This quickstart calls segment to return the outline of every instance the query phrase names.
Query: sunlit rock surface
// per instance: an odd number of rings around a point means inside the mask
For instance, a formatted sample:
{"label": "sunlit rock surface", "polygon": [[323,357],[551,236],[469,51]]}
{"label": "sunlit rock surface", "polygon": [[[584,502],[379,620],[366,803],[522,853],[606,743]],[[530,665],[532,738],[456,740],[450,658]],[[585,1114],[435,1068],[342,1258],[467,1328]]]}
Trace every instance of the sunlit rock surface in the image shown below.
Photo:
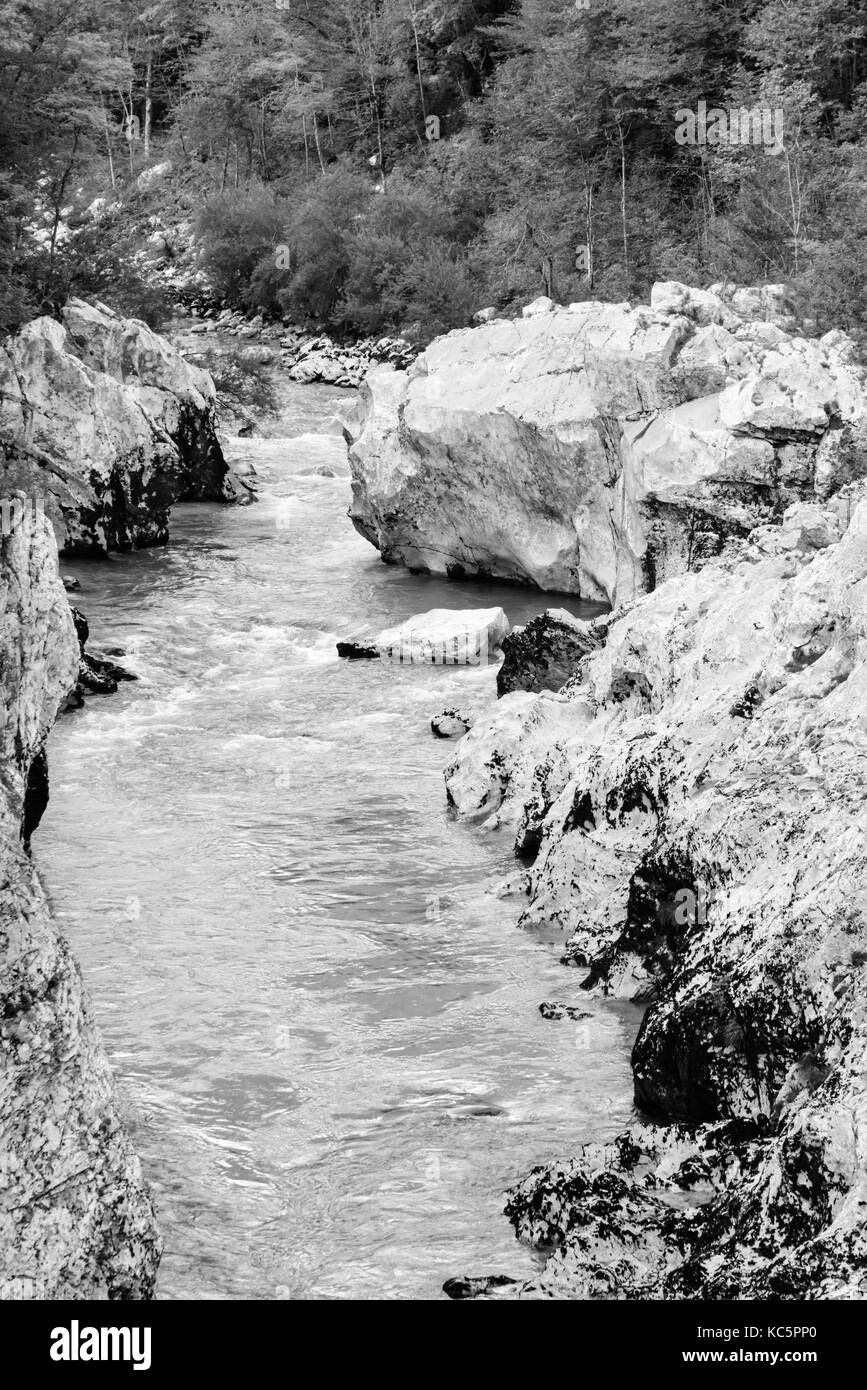
{"label": "sunlit rock surface", "polygon": [[674,574],[698,571],[731,537],[744,537],[759,524],[774,524],[792,503],[827,499],[866,469],[865,371],[854,363],[854,346],[841,332],[810,340],[796,336],[782,286],[732,290],[725,296],[668,282],[654,287],[651,307],[586,302],[562,308],[539,300],[518,320],[499,319],[437,338],[407,371],[373,370],[363,388],[360,412],[347,424],[353,479],[352,520],[387,562],[436,573],[496,576],[618,604],[631,600]]}
{"label": "sunlit rock surface", "polygon": [[104,307],[73,299],[65,306],[62,323],[46,316],[33,320],[0,347],[0,493],[6,498],[18,491],[43,508],[54,525],[59,547],[70,553],[95,553],[161,543],[167,540],[169,508],[178,500],[247,500],[249,493],[226,465],[215,430],[216,403],[213,382],[206,372],[189,364],[171,345],[139,321],[123,319]]}

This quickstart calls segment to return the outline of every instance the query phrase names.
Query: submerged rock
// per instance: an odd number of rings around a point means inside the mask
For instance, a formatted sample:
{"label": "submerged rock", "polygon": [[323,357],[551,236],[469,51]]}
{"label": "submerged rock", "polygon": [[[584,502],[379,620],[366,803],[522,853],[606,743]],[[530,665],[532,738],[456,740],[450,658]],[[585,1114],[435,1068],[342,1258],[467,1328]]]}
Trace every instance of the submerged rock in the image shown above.
{"label": "submerged rock", "polygon": [[504,1275],[493,1275],[482,1277],[470,1277],[449,1279],[443,1285],[443,1290],[452,1300],[467,1300],[485,1296],[502,1296],[519,1285],[519,1281]]}
{"label": "submerged rock", "polygon": [[34,319],[0,347],[0,443],[2,447],[4,496],[21,496],[33,510],[43,510],[54,525],[59,547],[67,553],[92,554],[166,542],[170,507],[177,501],[249,501],[249,493],[227,466],[216,433],[216,399],[211,376],[191,364],[142,322],[121,318],[103,305],[92,306],[72,298],[63,310],[63,323],[47,317]]}
{"label": "submerged rock", "polygon": [[59,706],[78,675],[79,646],[65,593],[58,576],[54,539],[45,518],[27,516],[0,544],[0,662],[5,719],[0,730],[0,754],[4,772],[0,802],[0,1240],[0,1299],[140,1299],[152,1295],[160,1247],[149,1194],[116,1108],[111,1073],[85,998],[79,970],[51,917],[44,891],[26,848],[48,798],[48,779],[43,747]]}
{"label": "submerged rock", "polygon": [[352,660],[372,660],[379,659],[380,653],[378,647],[359,641],[341,641],[336,644],[338,653],[341,658]]}
{"label": "submerged rock", "polygon": [[571,1006],[558,1002],[544,1001],[539,1006],[539,1011],[543,1018],[550,1020],[561,1020],[565,1018],[574,1021],[580,1021],[591,1017],[590,1013],[575,1006]]}
{"label": "submerged rock", "polygon": [[371,371],[362,390],[359,417],[347,422],[353,480],[352,520],[387,562],[442,574],[491,575],[618,604],[628,602],[675,574],[695,571],[761,524],[773,524],[792,503],[824,501],[867,470],[867,378],[846,335],[809,340],[794,334],[780,286],[722,294],[669,283],[654,287],[651,307],[589,302],[562,307],[538,300],[517,320],[500,319],[436,339],[407,371]]}
{"label": "submerged rock", "polygon": [[520,925],[561,933],[585,991],[648,1005],[633,1054],[636,1104],[659,1125],[632,1130],[612,1145],[591,1145],[572,1161],[539,1167],[510,1197],[509,1212],[519,1236],[554,1252],[541,1275],[517,1291],[528,1296],[679,1298],[864,1298],[867,1294],[867,813],[863,792],[867,761],[867,502],[849,497],[849,522],[837,540],[800,513],[794,521],[805,544],[771,555],[750,539],[739,553],[660,585],[654,593],[608,617],[605,644],[587,656],[559,696],[511,691],[462,738],[445,778],[450,801],[458,811],[510,829],[527,867],[529,900]]}

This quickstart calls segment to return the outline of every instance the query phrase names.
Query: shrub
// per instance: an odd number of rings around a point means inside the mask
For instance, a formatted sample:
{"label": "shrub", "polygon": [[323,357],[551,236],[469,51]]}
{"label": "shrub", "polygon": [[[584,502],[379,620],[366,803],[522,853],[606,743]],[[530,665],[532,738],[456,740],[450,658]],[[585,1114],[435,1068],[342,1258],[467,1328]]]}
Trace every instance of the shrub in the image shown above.
{"label": "shrub", "polygon": [[279,402],[274,376],[268,364],[258,362],[245,355],[242,349],[226,349],[219,351],[210,348],[190,358],[209,372],[214,382],[220,406],[242,415],[249,412],[257,416],[278,414]]}
{"label": "shrub", "polygon": [[282,239],[281,232],[287,217],[287,206],[269,189],[259,187],[246,191],[228,191],[213,196],[206,202],[197,219],[196,232],[200,263],[209,276],[218,295],[247,307],[254,307],[252,288],[253,276],[265,257],[273,256],[274,248]]}
{"label": "shrub", "polygon": [[319,179],[308,196],[287,223],[280,240],[288,245],[291,256],[291,272],[283,272],[284,287],[278,293],[284,311],[331,323],[343,290],[350,263],[350,244],[353,231],[372,198],[367,178],[338,163]]}
{"label": "shrub", "polygon": [[466,323],[474,306],[475,293],[463,250],[453,239],[449,211],[430,188],[396,176],[353,232],[350,243],[350,263],[341,307],[345,322],[367,333],[404,328],[409,321],[417,322],[416,336],[427,341],[437,333]]}

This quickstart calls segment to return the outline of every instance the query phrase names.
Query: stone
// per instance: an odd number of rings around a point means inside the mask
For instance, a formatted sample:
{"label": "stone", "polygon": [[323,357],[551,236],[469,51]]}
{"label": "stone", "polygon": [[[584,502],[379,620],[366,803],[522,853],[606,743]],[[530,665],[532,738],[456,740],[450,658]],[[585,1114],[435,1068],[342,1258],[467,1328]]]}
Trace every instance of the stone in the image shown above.
{"label": "stone", "polygon": [[170,159],[156,164],[141,172],[136,179],[136,187],[141,192],[149,192],[173,172],[174,166]]}
{"label": "stone", "polygon": [[565,609],[549,609],[522,627],[514,627],[503,641],[504,660],[497,677],[497,692],[501,696],[515,690],[540,691],[544,689],[557,691],[576,674],[583,659],[604,643],[607,626],[603,619],[591,623],[576,618]]}
{"label": "stone", "polygon": [[406,371],[371,367],[360,390],[358,413],[346,425],[350,446],[353,524],[386,561],[429,573],[505,579],[620,606],[652,590],[670,576],[699,570],[715,557],[735,552],[755,527],[775,523],[789,504],[822,501],[867,473],[867,375],[845,334],[820,340],[800,337],[787,324],[787,290],[779,286],[698,291],[670,282],[653,287],[650,307],[587,302],[484,323],[436,338]]}
{"label": "stone", "polygon": [[339,657],[350,660],[362,660],[379,659],[380,655],[379,649],[375,646],[367,644],[361,641],[341,641],[336,644]]}
{"label": "stone", "polygon": [[545,1001],[539,1004],[539,1011],[543,1018],[550,1020],[557,1020],[568,1019],[572,1021],[579,1021],[591,1018],[592,1014],[575,1006],[566,1005],[562,1003]]}
{"label": "stone", "polygon": [[435,609],[412,617],[395,627],[381,632],[375,639],[375,645],[384,659],[403,664],[465,665],[485,665],[494,660],[501,644],[510,627],[508,619],[501,607],[482,610],[461,610]]}
{"label": "stone", "polygon": [[548,297],[544,296],[540,296],[522,309],[522,316],[525,318],[530,318],[550,313],[556,308],[554,301]]}
{"label": "stone", "polygon": [[210,375],[185,360],[170,344],[139,321],[122,318],[104,307],[72,298],[63,309],[63,323],[43,316],[30,322],[0,348],[0,441],[4,454],[4,483],[8,493],[19,492],[42,507],[54,526],[63,553],[89,555],[166,542],[170,506],[184,500],[243,501],[250,495],[226,464],[216,431],[216,393]]}
{"label": "stone", "polygon": [[473,725],[473,716],[453,708],[449,708],[433,718],[431,722],[431,729],[435,736],[446,739],[462,737]]}

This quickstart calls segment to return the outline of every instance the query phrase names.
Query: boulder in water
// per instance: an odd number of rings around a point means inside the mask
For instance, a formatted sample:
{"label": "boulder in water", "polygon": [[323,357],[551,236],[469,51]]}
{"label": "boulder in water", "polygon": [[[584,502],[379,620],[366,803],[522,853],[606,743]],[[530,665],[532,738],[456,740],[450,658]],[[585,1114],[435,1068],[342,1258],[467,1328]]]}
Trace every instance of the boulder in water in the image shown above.
{"label": "boulder in water", "polygon": [[516,690],[538,692],[544,689],[557,691],[577,672],[581,661],[603,644],[607,628],[604,618],[589,622],[576,618],[565,609],[549,609],[523,626],[514,628],[503,641],[504,660],[497,677],[498,694],[502,696]]}
{"label": "boulder in water", "polygon": [[450,708],[431,719],[431,730],[438,738],[460,738],[472,727],[473,717],[456,709]]}

